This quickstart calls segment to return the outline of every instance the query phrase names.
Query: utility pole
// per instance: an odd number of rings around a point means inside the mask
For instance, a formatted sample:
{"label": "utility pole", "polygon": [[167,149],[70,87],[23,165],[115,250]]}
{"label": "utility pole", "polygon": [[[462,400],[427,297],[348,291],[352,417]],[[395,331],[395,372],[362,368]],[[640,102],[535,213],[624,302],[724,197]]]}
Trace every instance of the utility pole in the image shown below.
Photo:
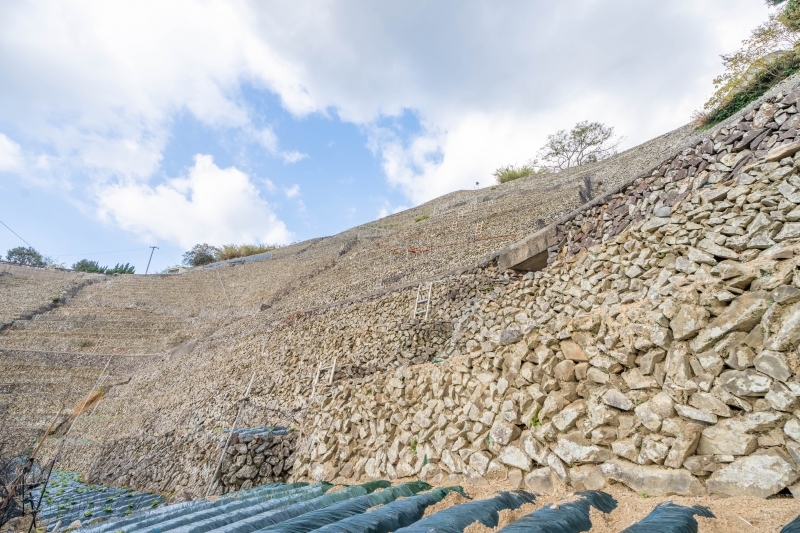
{"label": "utility pole", "polygon": [[159,249],[158,248],[157,246],[151,246],[151,253],[146,270],[145,274],[147,274],[148,273],[150,264],[152,259],[153,254],[155,249]]}

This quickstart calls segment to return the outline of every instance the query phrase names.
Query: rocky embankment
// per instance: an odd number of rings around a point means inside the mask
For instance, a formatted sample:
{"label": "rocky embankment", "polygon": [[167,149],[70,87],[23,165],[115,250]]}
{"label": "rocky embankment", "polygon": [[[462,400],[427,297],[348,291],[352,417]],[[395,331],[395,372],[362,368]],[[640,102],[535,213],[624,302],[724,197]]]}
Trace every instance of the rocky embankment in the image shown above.
{"label": "rocky embankment", "polygon": [[234,435],[223,459],[218,477],[223,487],[222,493],[240,490],[244,490],[267,483],[284,482],[289,477],[294,461],[294,453],[297,441],[297,432],[290,432],[285,434],[277,434],[269,433],[253,435],[249,434]]}
{"label": "rocky embankment", "polygon": [[583,216],[564,223],[560,256],[544,271],[525,275],[514,284],[485,295],[465,326],[465,352],[441,363],[413,366],[334,386],[320,399],[317,414],[304,428],[307,438],[295,464],[295,475],[321,479],[419,476],[436,481],[450,475],[463,475],[478,481],[503,479],[535,491],[554,491],[560,485],[594,489],[614,480],[642,493],[695,495],[706,493],[766,497],[787,489],[796,492],[800,459],[800,359],[796,350],[800,335],[800,160],[796,126],[800,124],[795,93],[764,104],[733,128],[724,129],[637,181],[614,197]]}

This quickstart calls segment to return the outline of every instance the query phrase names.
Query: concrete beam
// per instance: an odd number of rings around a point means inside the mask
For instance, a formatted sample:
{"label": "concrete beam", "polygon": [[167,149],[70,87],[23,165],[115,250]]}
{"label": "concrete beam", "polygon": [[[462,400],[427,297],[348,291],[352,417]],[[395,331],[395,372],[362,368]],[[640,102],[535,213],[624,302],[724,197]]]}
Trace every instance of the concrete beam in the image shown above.
{"label": "concrete beam", "polygon": [[558,244],[555,223],[527,237],[521,241],[504,250],[498,257],[498,264],[501,269],[505,269],[512,268],[516,270],[529,271],[536,271],[541,270],[546,267],[548,255],[547,252],[548,248]]}

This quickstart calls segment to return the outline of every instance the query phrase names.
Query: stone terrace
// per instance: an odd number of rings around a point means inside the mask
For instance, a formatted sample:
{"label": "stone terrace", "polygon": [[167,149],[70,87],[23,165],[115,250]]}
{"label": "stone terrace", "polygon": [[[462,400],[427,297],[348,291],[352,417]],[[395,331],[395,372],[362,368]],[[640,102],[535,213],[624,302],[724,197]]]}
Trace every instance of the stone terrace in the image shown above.
{"label": "stone terrace", "polygon": [[[488,258],[475,268],[462,268],[488,254],[469,240],[476,233],[467,212],[459,219],[455,238],[463,239],[461,247],[441,247],[449,256],[435,264],[437,242],[420,243],[430,251],[410,254],[411,275],[384,282],[382,269],[393,262],[372,236],[390,243],[389,250],[399,243],[405,252],[416,233],[427,227],[436,235],[435,219],[470,205],[469,198],[496,194],[485,203],[490,206],[515,202],[516,221],[509,210],[504,217],[483,225],[493,232],[512,231],[537,203],[555,207],[527,219],[532,230],[577,206],[577,186],[584,172],[591,170],[607,190],[642,173],[648,184],[660,181],[663,156],[687,149],[697,150],[696,144],[684,145],[695,137],[686,129],[664,137],[668,141],[648,143],[651,149],[637,148],[603,164],[552,177],[560,183],[542,185],[539,191],[550,196],[520,200],[526,191],[540,186],[528,179],[496,187],[494,191],[463,191],[421,207],[333,237],[281,249],[269,260],[231,267],[199,270],[175,277],[121,277],[104,286],[90,287],[82,297],[81,308],[88,308],[94,300],[98,309],[131,307],[145,315],[156,312],[173,317],[191,319],[194,330],[183,328],[196,343],[186,343],[163,361],[140,367],[128,385],[114,386],[92,415],[78,418],[74,434],[87,442],[69,445],[65,462],[72,467],[88,469],[115,449],[146,449],[162,458],[159,469],[150,468],[147,461],[122,461],[111,471],[97,470],[95,474],[121,482],[125,479],[164,490],[201,484],[203,472],[207,473],[211,454],[196,452],[211,445],[214,429],[232,423],[238,400],[254,370],[257,377],[243,422],[254,425],[291,422],[302,424],[309,437],[305,454],[316,466],[305,471],[309,475],[371,475],[389,463],[356,466],[362,455],[381,450],[379,426],[370,424],[357,427],[357,445],[344,456],[330,470],[324,457],[331,448],[319,448],[331,434],[329,428],[343,409],[361,408],[362,403],[342,407],[339,392],[348,387],[368,397],[377,391],[371,384],[387,378],[382,369],[393,368],[405,379],[415,379],[421,387],[426,379],[416,374],[429,366],[415,363],[453,356],[453,365],[469,354],[475,354],[476,366],[465,366],[479,374],[486,374],[484,365],[499,371],[504,365],[502,354],[495,353],[499,332],[515,324],[519,327],[553,323],[553,337],[569,330],[567,321],[580,309],[583,313],[603,305],[591,291],[631,292],[637,295],[643,282],[633,282],[640,276],[619,275],[619,268],[608,267],[617,278],[606,277],[601,287],[584,288],[571,269],[572,262],[555,264],[547,274],[557,288],[538,286],[535,297],[531,285],[519,287],[519,276],[497,269]],[[443,272],[460,262],[461,272],[445,274],[434,288],[435,307],[428,323],[410,321],[417,289],[411,284],[357,298],[379,282],[385,286]],[[338,365],[330,395],[311,399],[312,379],[319,364],[331,364],[335,356]],[[706,198],[701,195],[734,178],[734,173],[715,168],[725,174],[714,182],[710,178],[698,185],[696,195],[679,205],[703,205],[721,198]],[[633,261],[630,250],[608,238],[605,262]],[[565,348],[554,349],[551,342],[533,339],[554,353],[543,363],[537,359],[535,365],[564,360]],[[355,257],[363,251],[361,266],[371,257],[376,261],[371,268],[345,268],[348,256]],[[587,377],[591,366],[608,375],[621,373],[625,365],[609,363],[605,369],[593,364],[585,367]],[[329,416],[313,420],[304,416],[312,400]],[[519,395],[500,402],[494,415],[507,419],[500,408],[507,401],[524,403],[528,400]],[[697,238],[701,231],[676,220],[683,228],[667,228],[674,233],[684,230]],[[204,457],[203,464],[190,468],[180,457]],[[748,185],[753,185],[774,168],[747,168],[759,175]],[[722,157],[732,142],[720,144],[709,156]],[[566,231],[565,247],[581,236]],[[395,419],[396,425],[413,427],[413,419]],[[428,208],[432,218],[418,222],[412,222]],[[415,404],[407,403],[403,414],[418,413]],[[623,395],[627,393],[618,378],[611,382]],[[113,320],[100,326],[98,333],[114,328]],[[672,180],[691,180],[687,173],[680,177],[663,173]],[[670,209],[678,209],[680,200],[673,194]],[[505,299],[509,285],[516,283],[510,301]],[[77,301],[53,312],[66,314]],[[726,239],[713,237],[713,245],[722,246]],[[665,200],[652,202],[653,209],[664,207]],[[162,469],[179,463],[184,465],[171,472]],[[265,312],[256,313],[259,301],[265,303]],[[339,304],[309,309],[339,299]],[[793,166],[791,161],[778,161],[780,167]],[[565,407],[555,399],[550,402],[561,410]],[[521,416],[528,412],[517,405],[516,412]],[[153,283],[151,290],[135,285]],[[481,201],[469,209],[481,211]],[[302,270],[294,268],[301,261],[307,266]],[[627,161],[628,168],[617,167],[620,161]],[[540,377],[552,369],[544,365]],[[784,114],[788,115],[792,104],[786,104]],[[349,461],[353,470],[341,470]],[[507,200],[498,195],[512,191]],[[564,398],[575,402],[570,391]],[[574,340],[575,344],[586,352],[586,347]],[[11,340],[16,329],[5,335]],[[371,405],[364,408],[371,412],[377,406]],[[647,220],[655,220],[646,209]],[[662,182],[664,190],[673,183]],[[360,400],[374,403],[374,397]],[[764,125],[771,130],[775,121]],[[709,134],[718,137],[721,129]]]}

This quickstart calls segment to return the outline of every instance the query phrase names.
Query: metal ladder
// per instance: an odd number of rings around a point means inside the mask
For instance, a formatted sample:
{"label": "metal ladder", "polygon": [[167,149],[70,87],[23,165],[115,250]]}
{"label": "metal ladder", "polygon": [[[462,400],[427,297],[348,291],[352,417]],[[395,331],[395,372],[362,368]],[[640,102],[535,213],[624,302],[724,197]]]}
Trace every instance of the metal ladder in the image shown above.
{"label": "metal ladder", "polygon": [[322,363],[318,363],[318,365],[313,382],[311,398],[314,398],[321,373],[330,370],[328,381],[330,385],[333,381],[336,365],[337,357],[334,357],[333,363],[328,366],[322,366]]}
{"label": "metal ladder", "polygon": [[[415,305],[413,314],[412,318],[416,319],[420,315],[424,313],[424,317],[423,320],[427,320],[429,312],[432,293],[432,288],[433,282],[428,283],[428,290],[427,297],[421,299],[420,296],[422,292],[422,288],[423,284],[421,282],[418,286],[418,289],[415,301]],[[421,303],[425,305],[424,310],[420,308]]]}

